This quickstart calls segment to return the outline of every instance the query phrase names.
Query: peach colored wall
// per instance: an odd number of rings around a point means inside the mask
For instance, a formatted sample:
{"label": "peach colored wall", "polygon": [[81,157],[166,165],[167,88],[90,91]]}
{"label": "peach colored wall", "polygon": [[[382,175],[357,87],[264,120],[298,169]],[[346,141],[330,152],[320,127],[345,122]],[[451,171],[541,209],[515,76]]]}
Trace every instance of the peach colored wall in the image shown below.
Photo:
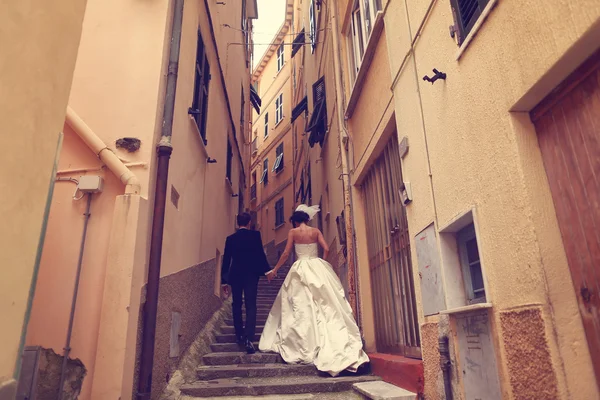
{"label": "peach colored wall", "polygon": [[[96,196],[93,204],[73,337],[73,357],[80,357],[88,370],[81,398],[130,398],[134,371],[138,313],[141,291],[145,281],[155,169],[155,147],[161,128],[166,65],[165,57],[170,33],[171,2],[126,2],[91,0],[85,16],[82,39],[71,92],[70,105],[111,150],[127,162],[144,163],[145,167],[131,167],[142,183],[142,196],[122,196],[122,186],[109,171],[101,171],[106,180],[105,193]],[[221,250],[226,236],[233,231],[239,200],[231,195],[239,192],[242,170],[238,149],[243,152],[248,129],[240,129],[241,91],[244,86],[247,121],[249,117],[249,71],[241,67],[245,56],[242,46],[228,47],[227,42],[241,40],[241,32],[221,27],[222,22],[237,27],[242,13],[238,5],[210,6],[220,55],[214,49],[204,1],[185,1],[181,51],[172,144],[174,148],[170,166],[166,210],[161,277],[215,258],[216,248]],[[71,289],[59,291],[61,281],[72,282],[80,234],[80,202],[74,204],[70,197],[75,185],[60,182],[57,187],[43,265],[44,284],[35,304],[33,324],[27,343],[51,347],[61,353],[71,299]],[[198,26],[200,27],[208,53],[212,77],[209,88],[208,144],[204,146],[200,141],[197,129],[187,113],[193,97],[194,69]],[[66,135],[65,147],[61,155],[61,168],[95,167],[100,163],[69,129],[65,127]],[[141,149],[134,154],[115,148],[115,139],[134,136],[141,140]],[[228,134],[233,147],[232,185],[226,182],[226,138]],[[172,186],[180,193],[179,208],[175,208],[170,200]],[[226,76],[228,100],[220,78],[219,58]],[[239,146],[235,145],[231,118],[234,124]],[[206,164],[208,156],[217,159],[217,164]],[[51,329],[45,329],[48,321],[55,321]],[[233,115],[228,114],[227,99]]]}
{"label": "peach colored wall", "polygon": [[0,340],[3,346],[0,362],[0,397],[11,396],[8,392],[14,390],[13,378],[18,379],[20,359],[20,346],[23,344],[37,266],[37,258],[41,250],[44,225],[49,206],[52,175],[71,82],[86,1],[48,1],[41,3],[28,0],[15,2],[4,2],[0,16],[0,45],[3,61],[0,65],[0,107],[3,123],[3,137],[12,144],[4,155],[0,179],[3,195],[0,204],[0,211],[5,227],[0,235],[2,274],[0,278],[0,314],[3,318]]}
{"label": "peach colored wall", "polygon": [[[83,216],[86,206],[86,198],[76,201],[72,199],[76,187],[75,183],[62,181],[56,183],[38,279],[26,344],[51,348],[60,355],[65,343],[83,227]],[[87,167],[98,169],[102,166],[99,160],[69,127],[65,125],[63,146],[58,167],[58,178],[78,178],[82,175],[101,175],[105,181],[104,192],[93,196],[78,296],[71,345],[71,358],[79,358],[87,369],[89,377],[93,377],[102,300],[105,269],[107,260],[108,234],[111,228],[111,219],[104,216],[112,215],[115,196],[123,192],[124,187],[116,177],[106,169],[84,173],[64,174],[59,172],[66,170]],[[86,379],[81,398],[89,398],[91,388],[90,379]]]}

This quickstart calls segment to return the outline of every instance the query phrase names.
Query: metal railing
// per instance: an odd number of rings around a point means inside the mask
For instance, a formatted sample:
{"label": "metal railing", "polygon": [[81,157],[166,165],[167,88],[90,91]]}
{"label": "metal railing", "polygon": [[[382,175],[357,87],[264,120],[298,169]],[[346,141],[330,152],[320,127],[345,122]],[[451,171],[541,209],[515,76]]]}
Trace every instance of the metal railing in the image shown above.
{"label": "metal railing", "polygon": [[392,138],[368,173],[362,187],[365,198],[368,241],[369,266],[371,276],[377,347],[380,352],[400,354],[410,357],[421,358],[420,341],[411,261],[410,240],[405,208],[402,204],[399,189],[402,182],[402,177],[397,139]]}

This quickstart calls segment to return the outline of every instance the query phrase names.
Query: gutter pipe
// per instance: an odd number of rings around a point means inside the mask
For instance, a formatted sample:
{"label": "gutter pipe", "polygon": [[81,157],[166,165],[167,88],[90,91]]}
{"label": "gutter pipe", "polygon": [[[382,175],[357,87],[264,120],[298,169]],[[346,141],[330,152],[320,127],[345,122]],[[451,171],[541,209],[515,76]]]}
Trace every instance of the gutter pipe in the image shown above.
{"label": "gutter pipe", "polygon": [[173,148],[171,143],[180,50],[184,4],[184,0],[173,0],[173,16],[165,97],[161,138],[157,146],[158,159],[151,236],[148,273],[148,279],[146,289],[146,299],[143,312],[143,327],[140,362],[140,369],[138,378],[137,399],[151,399],[154,353],[161,263],[168,178],[168,173],[170,158]]}

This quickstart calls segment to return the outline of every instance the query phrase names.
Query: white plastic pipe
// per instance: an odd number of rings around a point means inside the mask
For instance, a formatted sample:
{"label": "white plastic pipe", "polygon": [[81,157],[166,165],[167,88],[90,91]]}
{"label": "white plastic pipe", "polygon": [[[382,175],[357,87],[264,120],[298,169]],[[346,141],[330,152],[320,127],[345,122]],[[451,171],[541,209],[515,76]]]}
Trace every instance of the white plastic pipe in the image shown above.
{"label": "white plastic pipe", "polygon": [[105,144],[79,116],[75,112],[71,107],[67,107],[66,122],[109,169],[116,176],[120,179],[122,183],[126,185],[125,194],[139,194],[141,189],[141,185],[139,180],[135,174],[131,172],[112,150],[108,148]]}

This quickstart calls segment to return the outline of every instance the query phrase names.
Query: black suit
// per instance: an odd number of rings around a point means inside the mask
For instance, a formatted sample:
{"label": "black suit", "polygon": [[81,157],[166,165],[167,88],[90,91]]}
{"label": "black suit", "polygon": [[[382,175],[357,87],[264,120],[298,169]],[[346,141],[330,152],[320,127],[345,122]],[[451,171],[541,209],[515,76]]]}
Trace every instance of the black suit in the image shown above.
{"label": "black suit", "polygon": [[[231,285],[233,299],[232,308],[236,337],[245,336],[248,340],[253,341],[255,333],[257,308],[256,303],[258,283],[260,276],[271,270],[264,251],[260,232],[246,229],[240,229],[226,239],[221,274],[221,283]],[[246,322],[245,331],[242,318],[242,293],[246,307]]]}

